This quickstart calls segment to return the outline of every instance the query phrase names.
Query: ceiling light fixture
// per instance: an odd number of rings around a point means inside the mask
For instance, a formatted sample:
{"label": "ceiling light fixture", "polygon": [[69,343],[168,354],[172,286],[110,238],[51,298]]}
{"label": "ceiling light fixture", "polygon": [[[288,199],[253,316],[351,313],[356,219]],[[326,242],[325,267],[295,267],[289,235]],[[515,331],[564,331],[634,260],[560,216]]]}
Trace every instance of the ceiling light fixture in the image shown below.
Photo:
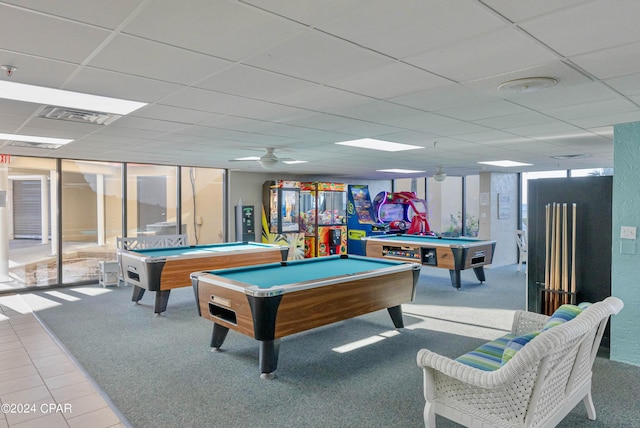
{"label": "ceiling light fixture", "polygon": [[421,149],[425,147],[392,142],[368,138],[361,139],[341,142],[334,143],[334,144],[361,148],[368,149],[392,152],[410,150]]}
{"label": "ceiling light fixture", "polygon": [[0,140],[2,140],[37,143],[48,144],[63,145],[71,142],[75,140],[69,139],[64,139],[47,137],[31,136],[27,135],[11,134],[0,133]]}
{"label": "ceiling light fixture", "polygon": [[500,160],[498,161],[489,161],[477,162],[480,164],[484,164],[493,166],[506,167],[527,166],[529,166],[533,164],[513,161],[507,160]]}
{"label": "ceiling light fixture", "polygon": [[406,174],[419,173],[423,173],[426,171],[419,170],[399,169],[395,169],[391,168],[393,169],[385,169],[375,170],[378,172],[382,172],[397,173]]}
{"label": "ceiling light fixture", "polygon": [[6,81],[0,81],[0,98],[26,102],[87,110],[98,112],[126,115],[148,104],[147,103],[125,100],[70,91],[49,88]]}
{"label": "ceiling light fixture", "polygon": [[440,182],[444,181],[446,179],[447,175],[444,171],[444,168],[440,166],[440,167],[437,168],[436,172],[433,176],[434,180]]}
{"label": "ceiling light fixture", "polygon": [[498,86],[498,90],[503,91],[522,93],[533,93],[553,86],[557,84],[557,80],[550,77],[530,77],[526,78],[516,79],[502,83]]}

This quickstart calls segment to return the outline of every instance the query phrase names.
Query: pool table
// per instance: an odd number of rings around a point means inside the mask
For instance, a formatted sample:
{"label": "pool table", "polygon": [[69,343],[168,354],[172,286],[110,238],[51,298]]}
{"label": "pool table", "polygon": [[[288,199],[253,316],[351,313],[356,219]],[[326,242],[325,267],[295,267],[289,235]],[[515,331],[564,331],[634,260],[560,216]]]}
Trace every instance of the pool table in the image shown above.
{"label": "pool table", "polygon": [[172,289],[191,285],[190,274],[198,271],[276,262],[286,260],[288,255],[288,247],[251,242],[233,242],[227,243],[183,247],[157,248],[133,250],[118,250],[118,258],[125,283],[131,284],[133,288],[132,301],[137,303],[144,295],[145,290],[156,291],[154,312],[157,316],[166,311],[167,303]]}
{"label": "pool table", "polygon": [[196,272],[191,275],[194,291],[198,305],[198,315],[214,322],[211,340],[212,350],[220,350],[229,330],[237,331],[259,341],[259,362],[262,378],[273,378],[277,366],[280,338],[317,327],[387,308],[395,328],[404,328],[401,305],[414,299],[420,268],[419,264],[349,255],[337,255],[324,257],[204,272]]}
{"label": "pool table", "polygon": [[380,235],[363,238],[367,256],[386,259],[407,260],[413,261],[426,266],[449,269],[452,285],[458,290],[461,286],[461,270],[472,268],[477,278],[481,283],[485,281],[484,265],[491,264],[493,255],[495,249],[496,241],[462,237],[456,238],[445,238],[432,236],[400,234]]}

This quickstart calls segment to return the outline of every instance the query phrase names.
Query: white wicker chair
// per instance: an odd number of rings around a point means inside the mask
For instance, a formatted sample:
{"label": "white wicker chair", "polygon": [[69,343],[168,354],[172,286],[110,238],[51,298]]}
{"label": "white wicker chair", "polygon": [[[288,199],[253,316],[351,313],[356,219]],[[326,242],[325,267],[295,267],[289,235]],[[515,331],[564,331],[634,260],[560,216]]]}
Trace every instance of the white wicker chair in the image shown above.
{"label": "white wicker chair", "polygon": [[[574,319],[544,331],[528,343],[507,362],[495,371],[483,371],[424,349],[420,350],[417,356],[418,365],[423,368],[425,405],[424,418],[426,427],[435,427],[436,413],[467,427],[555,427],[581,400],[586,405],[589,419],[595,420],[596,416],[591,394],[592,368],[606,324],[610,316],[619,313],[624,303],[616,297],[609,297],[590,306]],[[542,328],[549,317],[531,312],[516,311],[512,326],[512,333],[519,336]]]}

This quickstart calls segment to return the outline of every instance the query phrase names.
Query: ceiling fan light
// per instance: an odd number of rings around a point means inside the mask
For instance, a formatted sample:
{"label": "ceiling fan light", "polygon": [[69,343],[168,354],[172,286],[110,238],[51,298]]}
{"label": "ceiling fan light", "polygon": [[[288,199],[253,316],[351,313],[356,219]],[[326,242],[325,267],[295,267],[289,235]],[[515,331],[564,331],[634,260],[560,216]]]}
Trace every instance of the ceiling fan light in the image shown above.
{"label": "ceiling fan light", "polygon": [[438,167],[436,172],[433,176],[434,180],[440,182],[444,181],[445,180],[447,175],[444,171],[444,168],[442,167]]}
{"label": "ceiling fan light", "polygon": [[278,163],[278,160],[274,158],[264,158],[259,161],[262,168],[267,169],[271,169],[275,168]]}

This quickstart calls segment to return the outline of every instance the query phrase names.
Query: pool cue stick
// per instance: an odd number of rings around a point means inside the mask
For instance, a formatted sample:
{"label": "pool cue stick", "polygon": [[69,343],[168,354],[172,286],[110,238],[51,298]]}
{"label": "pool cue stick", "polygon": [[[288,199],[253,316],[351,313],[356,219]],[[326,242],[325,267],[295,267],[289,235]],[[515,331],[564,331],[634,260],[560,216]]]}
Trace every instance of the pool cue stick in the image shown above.
{"label": "pool cue stick", "polygon": [[545,287],[544,296],[544,304],[543,313],[547,314],[549,305],[550,271],[549,267],[550,261],[550,239],[549,235],[550,231],[550,204],[546,204],[545,209],[546,220],[545,225],[545,272],[544,289]]}
{"label": "pool cue stick", "polygon": [[553,311],[554,301],[555,279],[555,275],[556,243],[556,229],[557,225],[556,216],[556,203],[553,203],[551,207],[551,219],[552,217],[551,226],[551,246],[550,259],[550,297],[549,316]]}
{"label": "pool cue stick", "polygon": [[[576,238],[577,234],[576,227],[577,220],[576,216],[577,212],[577,204],[573,202],[572,231],[572,250],[571,254],[572,256],[571,279],[571,296],[574,297],[576,292]],[[570,302],[575,304],[575,301]]]}
{"label": "pool cue stick", "polygon": [[553,310],[555,311],[560,306],[558,303],[560,297],[558,293],[560,290],[561,285],[560,280],[560,220],[560,206],[559,202],[556,206],[556,258],[555,260],[556,266],[553,273],[554,273],[555,277],[553,281],[555,292],[553,299]]}
{"label": "pool cue stick", "polygon": [[562,253],[562,292],[563,290],[562,299],[562,303],[568,303],[569,282],[568,273],[569,275],[568,266],[568,243],[567,239],[568,237],[567,233],[568,219],[567,217],[568,213],[568,208],[567,203],[563,203],[562,210],[562,246],[563,244]]}

